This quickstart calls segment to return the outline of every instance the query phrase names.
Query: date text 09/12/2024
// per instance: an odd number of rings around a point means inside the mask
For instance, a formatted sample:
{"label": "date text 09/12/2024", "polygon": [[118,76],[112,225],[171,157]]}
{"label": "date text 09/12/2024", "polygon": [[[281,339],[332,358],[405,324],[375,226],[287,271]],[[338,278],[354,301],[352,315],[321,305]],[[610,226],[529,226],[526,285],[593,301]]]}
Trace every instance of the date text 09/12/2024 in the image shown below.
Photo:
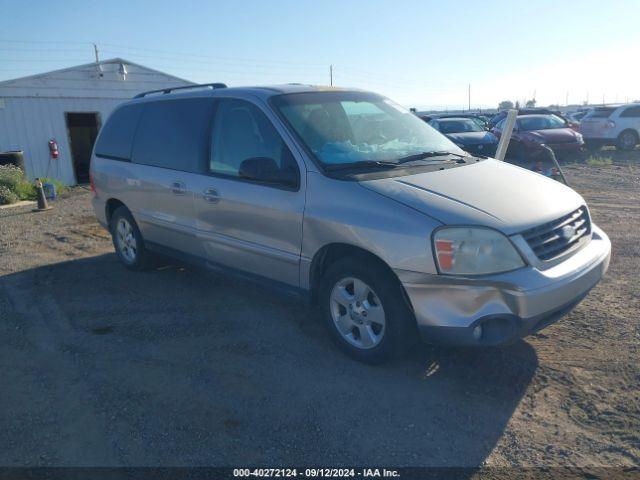
{"label": "date text 09/12/2024", "polygon": [[382,478],[392,478],[400,476],[397,470],[390,469],[368,468],[357,469],[349,468],[307,468],[303,470],[294,468],[259,468],[255,469],[233,469],[233,477],[257,477],[294,478],[298,477],[309,478],[341,478],[345,477]]}

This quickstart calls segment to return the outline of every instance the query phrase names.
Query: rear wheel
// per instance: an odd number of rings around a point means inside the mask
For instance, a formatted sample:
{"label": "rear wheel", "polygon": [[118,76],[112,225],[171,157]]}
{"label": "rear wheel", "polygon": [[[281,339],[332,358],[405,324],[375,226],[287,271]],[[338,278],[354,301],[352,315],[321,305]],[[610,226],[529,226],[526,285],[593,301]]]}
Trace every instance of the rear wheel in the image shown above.
{"label": "rear wheel", "polygon": [[634,149],[637,144],[639,143],[638,139],[638,135],[635,131],[631,130],[626,130],[621,133],[617,138],[616,143],[616,148],[620,150],[626,151],[630,151]]}
{"label": "rear wheel", "polygon": [[117,257],[124,266],[133,270],[140,270],[150,267],[153,263],[153,256],[146,250],[143,238],[133,217],[126,207],[122,206],[116,209],[111,217],[110,226],[110,230]]}
{"label": "rear wheel", "polygon": [[415,325],[412,314],[405,301],[399,282],[384,268],[359,259],[348,258],[332,264],[324,275],[320,289],[320,300],[326,325],[333,339],[342,351],[353,358],[366,363],[377,364],[398,356],[406,351],[415,335]]}

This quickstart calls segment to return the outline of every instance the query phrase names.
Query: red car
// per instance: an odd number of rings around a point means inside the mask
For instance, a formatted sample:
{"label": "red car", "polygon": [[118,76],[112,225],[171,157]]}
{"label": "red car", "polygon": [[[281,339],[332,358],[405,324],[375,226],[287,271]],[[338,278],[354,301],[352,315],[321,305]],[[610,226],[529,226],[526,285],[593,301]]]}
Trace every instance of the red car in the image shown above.
{"label": "red car", "polygon": [[[516,158],[525,159],[532,158],[541,151],[541,145],[546,145],[551,148],[558,157],[564,156],[579,152],[585,144],[581,134],[570,128],[564,120],[553,114],[518,115],[508,150],[508,155]],[[495,125],[491,132],[500,137],[506,118]]]}

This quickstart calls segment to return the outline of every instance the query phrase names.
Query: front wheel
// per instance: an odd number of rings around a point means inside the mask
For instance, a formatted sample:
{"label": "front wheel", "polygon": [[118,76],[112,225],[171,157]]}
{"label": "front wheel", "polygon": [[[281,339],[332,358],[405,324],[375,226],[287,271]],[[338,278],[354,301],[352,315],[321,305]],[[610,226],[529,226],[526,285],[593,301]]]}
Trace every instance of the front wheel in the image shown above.
{"label": "front wheel", "polygon": [[392,274],[379,265],[365,265],[369,261],[349,258],[332,264],[323,277],[320,293],[320,300],[326,325],[334,341],[343,352],[355,359],[366,363],[377,364],[398,356],[405,352],[416,336],[412,314],[405,301],[400,284]]}

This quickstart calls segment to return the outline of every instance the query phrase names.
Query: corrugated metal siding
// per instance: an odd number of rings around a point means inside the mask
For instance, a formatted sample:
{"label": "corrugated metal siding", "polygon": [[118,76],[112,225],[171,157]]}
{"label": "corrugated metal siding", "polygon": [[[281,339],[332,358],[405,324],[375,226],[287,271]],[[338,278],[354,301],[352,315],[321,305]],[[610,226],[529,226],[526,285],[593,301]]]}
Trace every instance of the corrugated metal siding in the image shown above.
{"label": "corrugated metal siding", "polygon": [[[25,170],[29,178],[42,177],[55,178],[68,185],[76,184],[65,120],[65,112],[98,112],[101,125],[120,101],[116,99],[83,99],[19,98],[6,98],[4,109],[0,109],[0,151],[15,150],[23,150],[25,158]],[[49,154],[48,140],[55,137],[59,148],[59,157],[52,160]]]}
{"label": "corrugated metal siding", "polygon": [[[117,71],[118,64],[104,64],[104,77],[98,77],[94,66],[81,66],[76,70],[57,72],[42,76],[6,82],[0,85],[0,151],[15,150],[24,150],[26,172],[29,178],[42,177],[55,178],[68,185],[76,184],[64,112],[98,112],[101,126],[114,108],[120,103],[143,91],[173,86],[188,85],[188,83],[170,76],[138,66],[127,64],[128,73],[124,81]],[[48,140],[55,137],[59,148],[59,158],[54,160],[49,155]]]}

